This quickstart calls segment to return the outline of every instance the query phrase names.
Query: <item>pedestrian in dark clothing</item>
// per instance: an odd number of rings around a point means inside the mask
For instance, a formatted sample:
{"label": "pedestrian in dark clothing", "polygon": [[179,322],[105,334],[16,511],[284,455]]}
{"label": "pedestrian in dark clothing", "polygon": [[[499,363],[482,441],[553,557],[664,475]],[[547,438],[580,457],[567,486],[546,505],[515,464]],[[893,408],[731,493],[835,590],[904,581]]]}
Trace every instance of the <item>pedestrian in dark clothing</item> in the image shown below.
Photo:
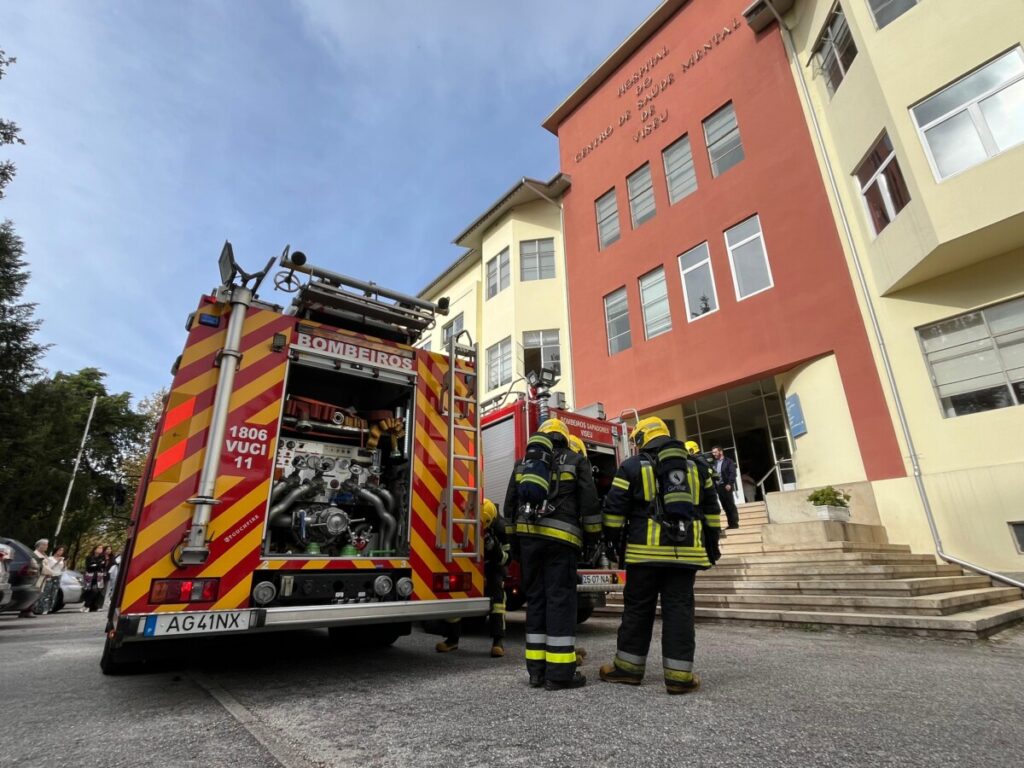
{"label": "pedestrian in dark clothing", "polygon": [[[504,586],[506,567],[510,558],[510,547],[505,531],[504,521],[498,517],[496,505],[488,499],[484,499],[481,506],[481,522],[484,538],[484,592],[490,600],[490,610],[488,618],[488,626],[492,640],[490,655],[495,658],[504,657],[503,639],[505,635],[505,622],[506,606]],[[458,649],[461,632],[461,620],[455,619],[449,621],[444,640],[436,644],[436,651],[444,653],[454,651]]]}
{"label": "pedestrian in dark clothing", "polygon": [[600,512],[592,471],[586,458],[569,449],[569,430],[559,419],[547,419],[529,439],[525,457],[516,465],[505,501],[505,514],[512,523],[521,566],[526,597],[526,658],[530,686],[554,690],[578,688],[586,684],[585,676],[576,671],[577,657],[575,643],[577,558],[582,548],[591,549],[598,544],[600,536]]}
{"label": "pedestrian in dark clothing", "polygon": [[729,529],[735,529],[739,527],[739,517],[733,493],[736,486],[737,474],[736,465],[734,461],[724,454],[720,446],[716,445],[711,448],[715,464],[715,488],[721,507],[725,510]]}
{"label": "pedestrian in dark clothing", "polygon": [[602,507],[606,540],[614,544],[625,538],[626,587],[623,595],[624,607],[613,663],[600,667],[600,678],[607,682],[641,685],[660,596],[662,612],[662,662],[666,691],[670,694],[683,694],[698,689],[701,680],[693,669],[696,640],[694,622],[694,583],[696,571],[709,568],[720,558],[719,543],[720,515],[709,468],[688,455],[682,443],[672,438],[664,422],[655,416],[639,420],[631,436],[641,453],[622,462]]}
{"label": "pedestrian in dark clothing", "polygon": [[85,591],[84,592],[83,611],[94,612],[102,608],[107,575],[106,557],[102,546],[96,546],[91,554],[87,557],[84,574]]}

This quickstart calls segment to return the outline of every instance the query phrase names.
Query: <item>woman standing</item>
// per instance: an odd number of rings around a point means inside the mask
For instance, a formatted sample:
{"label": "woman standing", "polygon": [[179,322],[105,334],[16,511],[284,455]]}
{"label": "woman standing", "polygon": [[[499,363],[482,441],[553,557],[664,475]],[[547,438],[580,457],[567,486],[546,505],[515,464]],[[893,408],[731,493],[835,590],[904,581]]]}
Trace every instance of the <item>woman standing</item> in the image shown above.
{"label": "woman standing", "polygon": [[107,567],[102,545],[98,545],[87,558],[84,576],[85,588],[83,611],[95,612],[102,607],[107,574]]}
{"label": "woman standing", "polygon": [[61,578],[66,566],[65,561],[65,550],[64,546],[58,546],[52,556],[45,557],[42,564],[42,572],[46,578],[40,598],[35,605],[33,609],[36,614],[41,614],[53,612],[61,586]]}

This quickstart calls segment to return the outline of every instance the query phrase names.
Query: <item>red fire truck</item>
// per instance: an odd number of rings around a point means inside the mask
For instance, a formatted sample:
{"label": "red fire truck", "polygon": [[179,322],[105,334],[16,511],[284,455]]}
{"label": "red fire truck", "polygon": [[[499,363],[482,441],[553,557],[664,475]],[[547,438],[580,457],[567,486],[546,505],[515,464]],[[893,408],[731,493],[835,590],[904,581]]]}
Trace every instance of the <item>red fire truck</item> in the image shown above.
{"label": "red fire truck", "polygon": [[[546,410],[546,417],[558,417],[587,447],[588,458],[594,468],[599,495],[603,497],[613,478],[618,464],[629,455],[628,441],[624,425],[601,418],[556,407],[547,408],[548,393],[531,386],[529,393],[518,394],[513,402],[485,410],[481,421],[484,495],[500,506],[503,502],[516,461],[524,455],[527,441],[543,420],[542,413]],[[604,605],[609,592],[621,590],[623,581],[621,572],[611,570],[599,558],[591,562],[580,563],[577,619],[581,623],[589,618],[595,607]],[[524,605],[525,597],[522,592],[518,563],[512,562],[506,582],[507,610],[516,610]]]}
{"label": "red fire truck", "polygon": [[440,354],[411,346],[447,307],[308,265],[303,253],[283,254],[274,284],[295,297],[288,309],[258,300],[256,291],[275,261],[253,276],[240,270],[227,243],[220,259],[222,284],[188,316],[186,345],[173,367],[173,379],[138,492],[125,553],[110,610],[101,668],[110,674],[142,661],[154,644],[196,635],[247,633],[307,627],[328,627],[334,636],[387,645],[409,631],[412,621],[484,615],[490,606],[483,594],[482,545],[479,512],[482,476],[475,345],[462,333]]}

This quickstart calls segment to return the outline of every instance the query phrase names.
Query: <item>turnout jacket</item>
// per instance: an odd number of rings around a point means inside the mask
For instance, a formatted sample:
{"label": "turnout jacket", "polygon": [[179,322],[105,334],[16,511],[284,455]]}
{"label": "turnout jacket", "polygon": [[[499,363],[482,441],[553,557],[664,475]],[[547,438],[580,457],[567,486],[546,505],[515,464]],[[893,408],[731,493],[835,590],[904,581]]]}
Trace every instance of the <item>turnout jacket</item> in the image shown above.
{"label": "turnout jacket", "polygon": [[484,529],[484,552],[485,578],[503,578],[505,569],[510,559],[510,547],[505,528],[505,522],[501,517],[497,517],[488,528]]}
{"label": "turnout jacket", "polygon": [[552,472],[552,487],[557,476],[557,491],[553,490],[549,502],[554,510],[533,521],[529,520],[521,506],[518,496],[518,486],[523,474],[523,461],[518,462],[510,479],[503,509],[510,524],[510,532],[517,537],[536,537],[553,540],[572,546],[578,550],[598,543],[601,535],[601,518],[600,505],[590,463],[586,458],[570,450],[560,439],[555,444]]}
{"label": "turnout jacket", "polygon": [[[707,570],[718,557],[718,544],[721,527],[719,505],[711,473],[706,464],[693,461],[686,453],[681,442],[669,437],[659,437],[650,441],[639,455],[631,457],[620,465],[604,502],[602,519],[606,540],[614,544],[625,538],[625,564],[665,565]],[[686,456],[687,491],[682,493],[692,505],[692,517],[684,537],[663,526],[655,519],[657,462],[670,457],[677,460]]]}

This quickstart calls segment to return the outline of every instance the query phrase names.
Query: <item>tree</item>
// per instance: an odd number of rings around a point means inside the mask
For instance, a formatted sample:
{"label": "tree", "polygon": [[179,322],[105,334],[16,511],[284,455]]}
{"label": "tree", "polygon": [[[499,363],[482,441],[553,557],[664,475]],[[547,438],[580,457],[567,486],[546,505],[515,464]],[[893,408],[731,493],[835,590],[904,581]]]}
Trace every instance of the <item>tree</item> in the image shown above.
{"label": "tree", "polygon": [[[14,122],[0,118],[0,146],[11,144],[25,144],[24,140],[20,138],[18,125]],[[4,189],[13,177],[15,173],[15,167],[12,161],[6,160],[0,160],[0,199],[4,198]],[[16,58],[7,56],[4,50],[0,49],[0,79],[2,79],[8,66],[16,62]]]}

